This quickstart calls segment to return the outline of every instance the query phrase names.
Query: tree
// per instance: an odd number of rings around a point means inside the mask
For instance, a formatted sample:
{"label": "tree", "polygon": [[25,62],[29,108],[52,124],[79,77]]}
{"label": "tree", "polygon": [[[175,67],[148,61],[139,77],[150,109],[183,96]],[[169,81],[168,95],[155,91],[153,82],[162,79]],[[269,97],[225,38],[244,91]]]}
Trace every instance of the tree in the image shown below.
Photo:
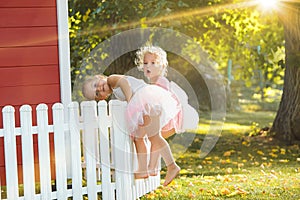
{"label": "tree", "polygon": [[[99,1],[95,0],[69,0],[70,12],[70,31],[72,78],[73,82],[80,74],[93,74],[97,62],[93,61],[89,54],[97,45],[114,35],[123,31],[135,28],[146,27],[156,27],[172,29],[189,36],[203,48],[218,65],[218,69],[220,73],[227,77],[226,67],[229,59],[233,59],[233,68],[232,72],[236,82],[242,83],[237,87],[252,87],[258,85],[256,76],[258,69],[262,71],[266,81],[273,83],[271,84],[266,84],[262,87],[280,87],[280,83],[274,84],[275,80],[282,80],[282,70],[277,63],[278,57],[273,55],[281,54],[283,43],[282,28],[272,19],[272,23],[265,23],[265,21],[255,9],[243,4],[234,5],[242,0],[174,0],[134,1],[130,0],[131,4],[124,0]],[[192,84],[199,97],[207,96],[204,101],[201,99],[201,103],[208,105],[209,94],[202,89],[205,87],[199,87],[199,78],[194,71],[191,70],[192,67],[186,66],[177,57],[170,54],[169,64],[186,77],[187,77]],[[134,52],[130,52],[131,54],[125,55],[108,67],[110,72],[121,73],[116,66],[121,66],[126,70],[134,66],[133,62]],[[196,60],[200,59],[193,52],[193,48],[189,45],[184,51]],[[81,64],[87,61],[96,63],[93,65],[86,65],[86,68]],[[257,45],[261,45],[261,52],[260,56],[257,54]],[[79,93],[74,95],[81,96],[80,91]],[[276,71],[272,69],[276,66]],[[175,68],[176,65],[180,67]]]}
{"label": "tree", "polygon": [[286,67],[285,71],[283,92],[282,97],[277,114],[273,123],[271,130],[275,135],[276,138],[283,140],[289,143],[292,143],[296,140],[300,140],[300,2],[295,2],[293,3],[284,3],[281,9],[283,9],[283,12],[279,14],[284,25],[285,31],[286,62]]}

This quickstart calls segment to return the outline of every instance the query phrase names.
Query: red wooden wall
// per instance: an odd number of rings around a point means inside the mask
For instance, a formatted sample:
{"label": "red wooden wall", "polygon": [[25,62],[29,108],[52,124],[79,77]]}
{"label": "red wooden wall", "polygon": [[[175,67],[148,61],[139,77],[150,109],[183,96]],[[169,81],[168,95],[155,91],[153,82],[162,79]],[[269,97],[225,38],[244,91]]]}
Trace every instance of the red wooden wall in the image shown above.
{"label": "red wooden wall", "polygon": [[[35,108],[38,103],[46,103],[49,107],[49,113],[51,116],[51,107],[53,103],[60,101],[59,71],[58,56],[58,42],[57,27],[56,0],[1,0],[0,3],[0,110],[6,105],[11,105],[15,107],[16,111],[16,126],[20,126],[19,119],[19,111],[20,105],[27,104],[33,106],[33,113],[34,117],[33,122],[36,126],[35,114],[36,116]],[[5,167],[4,146],[3,137],[0,140],[0,167],[1,185],[5,185]],[[22,163],[20,142],[20,138],[17,138],[18,163],[19,177],[19,183],[22,183]],[[34,137],[34,142],[36,170],[38,173],[37,145],[37,137]],[[2,111],[0,117],[0,128],[3,128],[2,117]],[[52,149],[53,151],[53,142],[51,142]],[[37,172],[36,179],[38,180],[38,174]],[[51,159],[53,161],[53,154]]]}

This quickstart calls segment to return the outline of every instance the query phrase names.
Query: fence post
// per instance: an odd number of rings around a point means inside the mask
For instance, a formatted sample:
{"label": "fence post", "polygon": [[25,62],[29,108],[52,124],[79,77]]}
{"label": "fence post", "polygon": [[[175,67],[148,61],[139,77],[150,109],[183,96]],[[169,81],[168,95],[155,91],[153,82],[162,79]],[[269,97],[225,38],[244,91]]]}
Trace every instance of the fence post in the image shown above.
{"label": "fence post", "polygon": [[15,123],[15,119],[14,115],[15,111],[14,107],[10,106],[5,106],[2,111],[3,115],[3,119],[4,141],[5,162],[6,170],[6,177],[7,195],[7,199],[17,199],[18,197],[18,180],[17,159],[16,144]]}
{"label": "fence post", "polygon": [[106,200],[111,199],[115,199],[114,190],[112,186],[111,179],[111,167],[110,160],[111,156],[109,144],[110,144],[110,140],[109,135],[108,128],[111,124],[111,122],[108,115],[107,108],[107,102],[105,101],[102,101],[98,102],[98,112],[99,120],[98,122],[100,134],[100,156],[101,160],[102,180],[102,199]]}
{"label": "fence post", "polygon": [[22,136],[22,152],[23,172],[24,194],[24,198],[27,199],[34,199],[35,191],[35,184],[34,163],[34,157],[32,127],[32,110],[31,106],[27,105],[23,105],[20,109],[21,134]]}
{"label": "fence post", "polygon": [[87,179],[88,195],[88,199],[91,200],[97,200],[97,192],[96,188],[97,184],[96,175],[96,164],[97,160],[96,151],[96,143],[99,141],[95,141],[95,139],[97,135],[97,128],[98,130],[97,124],[96,105],[96,101],[84,101],[81,103],[81,107],[83,122],[83,131],[84,147],[85,151],[86,169]]}
{"label": "fence post", "polygon": [[37,119],[38,141],[39,160],[40,176],[41,199],[42,199],[46,200],[51,199],[51,190],[52,192],[51,183],[51,176],[50,159],[50,155],[49,136],[48,115],[48,108],[46,104],[39,104],[36,109],[37,111]]}
{"label": "fence post", "polygon": [[64,116],[64,109],[62,104],[60,103],[55,103],[52,108],[53,112],[53,119],[54,139],[55,155],[56,177],[57,199],[67,199],[67,178],[66,157],[65,145]]}
{"label": "fence post", "polygon": [[110,114],[112,118],[112,129],[113,139],[114,143],[113,144],[115,164],[116,184],[116,191],[118,200],[133,200],[133,187],[134,183],[133,172],[133,149],[132,142],[128,133],[127,128],[125,116],[126,102],[122,101],[114,100],[109,101],[109,108]]}
{"label": "fence post", "polygon": [[81,145],[79,121],[79,106],[77,102],[73,102],[68,106],[69,110],[69,125],[70,135],[71,147],[70,145],[71,151],[71,160],[72,188],[73,198],[76,199],[82,199],[82,178],[81,157]]}

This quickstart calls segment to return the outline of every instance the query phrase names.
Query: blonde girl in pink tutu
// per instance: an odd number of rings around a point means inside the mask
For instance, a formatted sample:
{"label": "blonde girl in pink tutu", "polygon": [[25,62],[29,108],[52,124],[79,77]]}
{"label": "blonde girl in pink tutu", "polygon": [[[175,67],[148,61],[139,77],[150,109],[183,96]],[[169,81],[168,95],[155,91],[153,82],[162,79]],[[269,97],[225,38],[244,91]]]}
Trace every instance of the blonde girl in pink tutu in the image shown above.
{"label": "blonde girl in pink tutu", "polygon": [[[150,45],[147,45],[140,48],[136,53],[136,64],[139,70],[144,72],[144,76],[148,79],[150,84],[154,84],[159,86],[163,88],[168,91],[170,91],[169,87],[170,83],[166,77],[167,73],[167,65],[168,67],[167,55],[165,51],[159,47]],[[172,97],[177,101],[177,104],[181,111],[171,120],[170,120],[166,126],[162,128],[162,137],[167,138],[177,132],[181,132],[182,120],[182,111],[181,104],[176,95],[172,93]]]}
{"label": "blonde girl in pink tutu", "polygon": [[147,161],[147,151],[139,149],[139,143],[146,135],[151,143],[151,150],[162,156],[167,167],[167,173],[165,179],[164,186],[168,185],[176,176],[180,172],[180,167],[176,164],[169,146],[166,140],[161,135],[161,129],[168,124],[170,120],[174,118],[180,111],[177,101],[172,96],[172,94],[159,86],[146,84],[143,80],[137,79],[131,76],[117,75],[111,75],[107,77],[102,75],[97,75],[86,80],[83,85],[82,91],[84,96],[88,99],[97,101],[107,99],[111,94],[115,95],[117,99],[128,102],[126,110],[126,118],[129,132],[134,139],[135,144],[137,148],[138,164],[138,169],[135,173],[135,178],[147,178],[151,172],[149,172]]}
{"label": "blonde girl in pink tutu", "polygon": [[[148,44],[139,49],[136,53],[136,64],[139,70],[144,72],[144,76],[148,79],[150,84],[154,84],[159,86],[170,92],[171,92],[173,98],[176,100],[179,111],[162,129],[161,133],[164,138],[167,138],[171,136],[175,133],[181,133],[188,129],[195,129],[198,124],[199,118],[198,114],[195,109],[191,107],[188,103],[188,99],[186,93],[175,83],[170,81],[166,78],[167,74],[167,69],[168,65],[167,54],[162,48]],[[158,170],[158,161],[160,157],[159,152],[155,152],[151,148],[151,153],[149,165],[150,175],[156,175]],[[143,145],[145,145],[144,141],[140,140],[138,146],[140,146],[141,152],[144,148]]]}

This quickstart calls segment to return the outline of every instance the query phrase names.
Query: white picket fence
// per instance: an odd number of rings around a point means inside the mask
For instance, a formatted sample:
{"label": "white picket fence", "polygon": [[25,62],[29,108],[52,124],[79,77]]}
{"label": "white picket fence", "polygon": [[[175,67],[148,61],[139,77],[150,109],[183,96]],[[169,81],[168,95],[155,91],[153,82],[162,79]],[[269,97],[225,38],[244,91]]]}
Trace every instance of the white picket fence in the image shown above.
{"label": "white picket fence", "polygon": [[[4,137],[4,147],[6,171],[6,184],[5,188],[6,192],[2,199],[14,200],[21,199],[29,200],[36,199],[43,199],[47,200],[52,199],[83,199],[85,195],[90,200],[102,199],[107,200],[113,199],[126,200],[137,199],[143,195],[157,188],[160,184],[160,175],[143,180],[134,180],[133,172],[135,167],[136,157],[134,147],[126,129],[124,114],[126,103],[116,100],[111,100],[108,105],[104,100],[97,103],[94,101],[86,101],[81,103],[79,108],[79,104],[75,101],[68,106],[68,122],[64,123],[64,106],[60,103],[54,104],[52,108],[53,124],[48,124],[48,107],[44,104],[39,104],[36,109],[37,113],[37,125],[32,127],[32,108],[28,105],[21,106],[20,111],[20,119],[21,123],[20,127],[15,127],[14,107],[10,106],[5,106],[2,111],[3,117],[3,129],[0,129],[0,137]],[[24,192],[20,193],[18,180],[16,142],[16,136],[21,136],[22,143],[23,187]],[[56,189],[52,189],[51,177],[49,143],[49,133],[54,133],[55,166],[56,176]],[[38,134],[38,151],[40,174],[40,182],[36,184],[35,179],[33,140],[33,134]],[[67,158],[70,155],[71,164],[71,172],[67,172]],[[67,149],[66,138],[70,140],[70,149]],[[40,188],[40,191],[35,190],[38,184]],[[71,190],[67,185],[71,185]],[[69,133],[69,137],[65,136]]]}

